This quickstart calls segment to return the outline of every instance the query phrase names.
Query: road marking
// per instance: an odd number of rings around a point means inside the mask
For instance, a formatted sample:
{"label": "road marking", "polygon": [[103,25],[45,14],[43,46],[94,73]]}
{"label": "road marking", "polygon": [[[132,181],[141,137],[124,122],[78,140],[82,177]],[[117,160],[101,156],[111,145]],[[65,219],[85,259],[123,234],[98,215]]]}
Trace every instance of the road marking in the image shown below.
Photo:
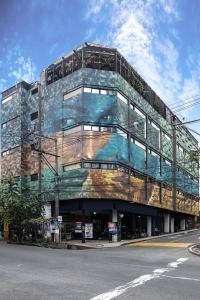
{"label": "road marking", "polygon": [[169,263],[166,268],[155,269],[151,274],[149,274],[143,275],[137,278],[132,281],[125,284],[117,287],[115,289],[105,293],[101,294],[90,299],[91,300],[110,300],[117,297],[122,294],[126,292],[128,289],[140,286],[153,279],[157,279],[164,275],[163,274],[163,273],[168,272],[175,270],[178,266],[178,265],[183,264],[186,260],[187,262],[188,258],[180,258],[173,262]]}
{"label": "road marking", "polygon": [[182,237],[182,233],[181,235],[171,236],[170,239],[175,239],[179,237]]}
{"label": "road marking", "polygon": [[176,277],[172,276],[162,275],[162,277],[170,278],[175,279],[187,280],[196,281],[200,282],[200,279],[193,278],[183,277]]}
{"label": "road marking", "polygon": [[190,243],[186,243],[172,242],[174,243],[170,242],[140,242],[138,243],[133,243],[128,245],[128,246],[141,247],[165,247],[182,248],[186,248],[190,245],[192,244]]}

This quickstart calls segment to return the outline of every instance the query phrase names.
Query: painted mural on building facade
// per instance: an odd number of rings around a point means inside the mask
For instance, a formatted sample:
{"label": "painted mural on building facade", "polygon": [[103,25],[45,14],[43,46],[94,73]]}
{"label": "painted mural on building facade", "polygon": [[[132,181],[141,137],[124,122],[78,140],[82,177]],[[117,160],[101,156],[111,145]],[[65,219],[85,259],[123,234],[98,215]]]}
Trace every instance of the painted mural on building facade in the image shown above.
{"label": "painted mural on building facade", "polygon": [[[47,86],[42,86],[41,104],[42,118],[41,123],[43,135],[57,139],[59,170],[60,179],[59,184],[59,194],[61,200],[78,198],[117,199],[173,210],[172,195],[172,129],[170,124],[163,118],[117,73],[90,69],[81,69]],[[2,130],[2,152],[19,146],[18,151],[11,151],[1,157],[2,177],[12,176],[16,177],[22,175],[22,180],[30,190],[37,190],[37,182],[31,182],[30,175],[38,173],[38,153],[31,148],[31,144],[37,143],[30,133],[39,131],[37,120],[30,120],[30,115],[38,110],[38,96],[33,94],[28,90],[20,88],[12,100],[3,104],[3,114],[2,121],[6,124]],[[192,195],[198,197],[198,169],[190,164],[181,150],[178,156],[177,186],[185,195],[177,194],[177,211],[193,214],[198,214],[198,201]],[[56,184],[54,174],[49,170],[44,161],[42,161],[42,189],[48,199],[53,199],[55,195]],[[180,128],[177,138],[179,149],[183,149],[185,154],[198,145],[188,135]],[[47,153],[55,153],[55,147],[54,142],[47,139],[42,139],[42,149]],[[55,168],[55,156],[46,154],[48,160]],[[8,120],[23,116],[18,123],[8,124]],[[23,139],[18,134],[21,128],[23,132]],[[155,179],[149,181],[149,177]]]}

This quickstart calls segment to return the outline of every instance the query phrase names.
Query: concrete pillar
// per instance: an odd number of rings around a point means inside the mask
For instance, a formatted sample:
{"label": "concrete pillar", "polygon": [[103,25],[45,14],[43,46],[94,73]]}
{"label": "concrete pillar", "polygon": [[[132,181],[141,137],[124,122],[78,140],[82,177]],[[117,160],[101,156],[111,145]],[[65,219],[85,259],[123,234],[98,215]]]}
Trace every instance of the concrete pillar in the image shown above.
{"label": "concrete pillar", "polygon": [[185,219],[181,219],[180,222],[180,230],[185,230]]}
{"label": "concrete pillar", "polygon": [[174,217],[171,217],[171,233],[174,233]]}
{"label": "concrete pillar", "polygon": [[164,219],[164,233],[169,233],[170,229],[170,215],[169,214],[165,214]]}
{"label": "concrete pillar", "polygon": [[149,237],[152,236],[152,217],[151,216],[147,216],[147,234]]}
{"label": "concrete pillar", "polygon": [[[117,224],[118,220],[118,213],[117,209],[113,209],[112,212],[112,222],[116,222]],[[117,242],[118,240],[118,234],[114,234],[116,235],[112,235],[112,240],[113,242]]]}

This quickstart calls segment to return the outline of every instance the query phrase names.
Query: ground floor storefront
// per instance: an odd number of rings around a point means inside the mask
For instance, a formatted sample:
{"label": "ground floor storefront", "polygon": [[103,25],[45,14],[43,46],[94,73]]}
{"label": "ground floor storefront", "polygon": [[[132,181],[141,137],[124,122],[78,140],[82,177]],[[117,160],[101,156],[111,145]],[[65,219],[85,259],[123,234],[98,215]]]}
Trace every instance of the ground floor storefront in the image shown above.
{"label": "ground floor storefront", "polygon": [[[195,226],[195,217],[190,215],[182,214],[177,212],[173,212],[144,205],[116,200],[89,199],[60,201],[59,215],[62,216],[61,231],[61,237],[63,240],[80,239],[110,240],[117,241],[128,239],[140,238],[148,236],[152,236],[189,229],[193,229]],[[52,215],[54,215],[54,203],[52,203]]]}

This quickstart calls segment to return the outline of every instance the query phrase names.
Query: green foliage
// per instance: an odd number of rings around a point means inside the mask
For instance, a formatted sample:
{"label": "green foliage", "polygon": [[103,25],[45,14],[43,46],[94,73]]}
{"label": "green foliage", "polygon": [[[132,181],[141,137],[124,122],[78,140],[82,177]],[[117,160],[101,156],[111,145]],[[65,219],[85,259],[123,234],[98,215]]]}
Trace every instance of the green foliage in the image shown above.
{"label": "green foliage", "polygon": [[29,194],[27,195],[21,191],[19,184],[10,178],[3,182],[0,186],[0,222],[5,223],[11,225],[21,225],[38,219],[39,218],[40,222],[43,214],[44,206],[44,201],[40,195],[33,195]]}

